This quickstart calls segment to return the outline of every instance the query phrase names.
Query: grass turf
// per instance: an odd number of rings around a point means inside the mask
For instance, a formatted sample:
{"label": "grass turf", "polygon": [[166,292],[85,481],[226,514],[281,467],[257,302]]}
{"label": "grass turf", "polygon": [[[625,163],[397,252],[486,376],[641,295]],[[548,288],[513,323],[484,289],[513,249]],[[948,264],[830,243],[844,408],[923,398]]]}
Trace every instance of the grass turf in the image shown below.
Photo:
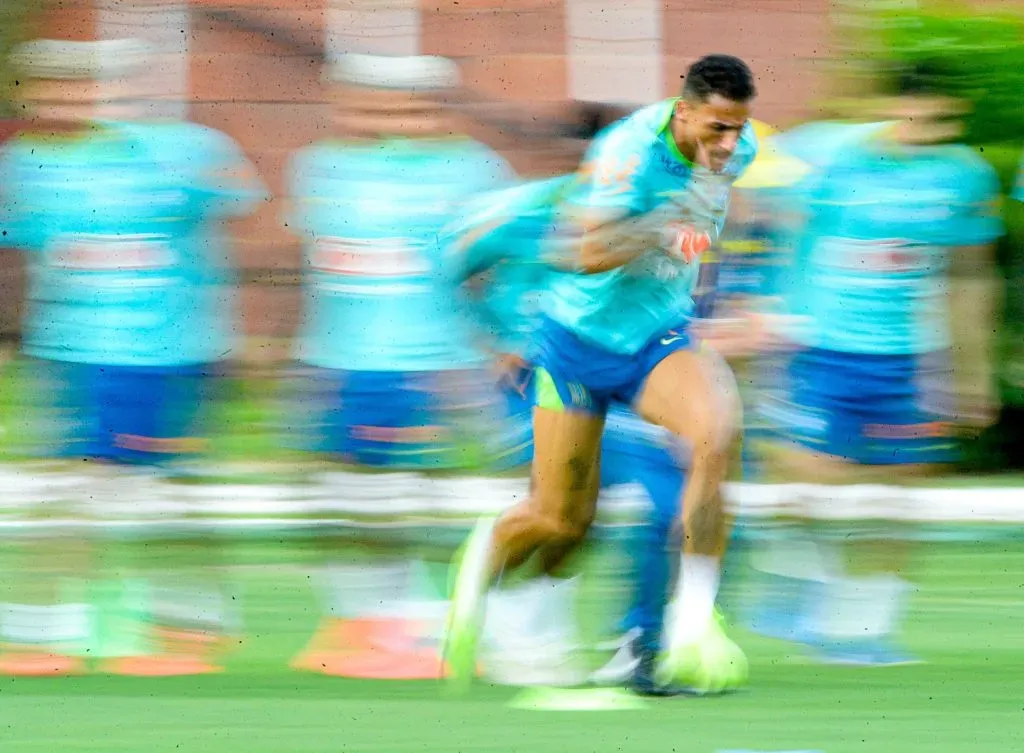
{"label": "grass turf", "polygon": [[[517,711],[506,706],[516,691],[480,685],[466,699],[444,699],[436,683],[386,683],[311,677],[289,672],[286,661],[302,646],[316,619],[315,599],[304,570],[286,565],[238,568],[247,625],[247,640],[231,655],[227,674],[206,678],[136,679],[91,676],[57,679],[0,679],[0,750],[21,753],[49,753],[53,751],[271,753],[315,751],[372,751],[581,753],[585,751],[653,751],[708,753],[724,750],[930,753],[1019,750],[1024,733],[1024,689],[1019,660],[1024,654],[1024,550],[1019,546],[940,545],[931,547],[916,579],[922,587],[912,604],[909,645],[930,660],[927,665],[886,669],[821,668],[791,660],[789,646],[736,632],[751,658],[751,688],[730,698],[657,700],[641,711],[573,713]],[[595,594],[585,608],[592,616],[601,607]]]}

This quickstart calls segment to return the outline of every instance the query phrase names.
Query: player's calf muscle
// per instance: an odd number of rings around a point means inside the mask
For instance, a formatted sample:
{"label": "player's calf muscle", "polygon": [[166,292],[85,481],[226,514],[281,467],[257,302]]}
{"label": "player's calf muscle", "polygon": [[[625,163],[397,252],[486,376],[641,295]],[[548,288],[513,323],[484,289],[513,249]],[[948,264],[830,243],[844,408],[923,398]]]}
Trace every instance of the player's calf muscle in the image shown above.
{"label": "player's calf muscle", "polygon": [[[685,552],[720,557],[724,550],[728,524],[723,497],[720,490],[721,476],[716,472],[703,479],[702,489],[690,499],[684,499],[682,527],[683,531]],[[687,483],[693,483],[691,475]]]}

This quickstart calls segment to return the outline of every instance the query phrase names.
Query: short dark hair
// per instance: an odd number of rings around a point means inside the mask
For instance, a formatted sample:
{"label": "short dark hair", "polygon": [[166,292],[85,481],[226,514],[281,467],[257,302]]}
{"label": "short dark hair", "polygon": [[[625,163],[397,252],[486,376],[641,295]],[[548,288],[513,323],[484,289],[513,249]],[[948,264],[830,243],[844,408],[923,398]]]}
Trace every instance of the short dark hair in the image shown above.
{"label": "short dark hair", "polygon": [[695,62],[686,73],[681,96],[689,100],[705,102],[712,96],[717,95],[733,102],[747,102],[756,96],[756,89],[752,72],[746,64],[738,58],[728,55],[715,54],[706,56]]}

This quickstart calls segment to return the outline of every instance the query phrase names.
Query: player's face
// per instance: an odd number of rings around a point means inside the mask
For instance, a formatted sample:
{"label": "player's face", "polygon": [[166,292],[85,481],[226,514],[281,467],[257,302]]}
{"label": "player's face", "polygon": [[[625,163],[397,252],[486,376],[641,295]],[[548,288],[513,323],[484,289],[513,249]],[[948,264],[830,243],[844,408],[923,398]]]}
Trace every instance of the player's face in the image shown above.
{"label": "player's face", "polygon": [[883,105],[883,117],[898,121],[894,136],[899,142],[912,146],[925,146],[953,142],[962,136],[964,128],[962,118],[966,111],[966,106],[962,101],[952,98],[932,96],[907,96],[888,100]]}
{"label": "player's face", "polygon": [[107,88],[100,81],[55,80],[37,79],[26,82],[23,97],[30,119],[38,125],[49,127],[74,127],[98,117],[100,104],[107,96]]}
{"label": "player's face", "polygon": [[736,102],[717,95],[713,95],[705,101],[690,101],[684,98],[677,102],[674,121],[673,135],[680,149],[686,157],[716,172],[721,171],[731,158],[737,147],[741,132],[750,117],[750,103]]}
{"label": "player's face", "polygon": [[342,134],[363,137],[380,137],[395,136],[418,137],[435,136],[451,132],[450,120],[440,103],[434,98],[416,93],[348,87],[338,87],[335,93],[335,122]]}

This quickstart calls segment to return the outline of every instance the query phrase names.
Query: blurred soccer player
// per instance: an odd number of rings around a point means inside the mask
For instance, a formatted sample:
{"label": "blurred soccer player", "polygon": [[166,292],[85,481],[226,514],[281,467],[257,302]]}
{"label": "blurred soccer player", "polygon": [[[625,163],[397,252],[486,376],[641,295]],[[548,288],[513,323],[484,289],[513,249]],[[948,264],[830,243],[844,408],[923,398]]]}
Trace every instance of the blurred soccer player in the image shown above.
{"label": "blurred soccer player", "polygon": [[[340,493],[358,497],[363,489],[380,500],[379,515],[398,515],[403,498],[426,496],[428,484],[418,473],[457,472],[477,467],[481,457],[479,438],[491,432],[487,417],[499,409],[488,358],[475,341],[472,327],[448,280],[439,274],[436,237],[464,199],[507,183],[512,171],[492,150],[462,135],[441,98],[459,82],[456,66],[444,58],[346,55],[327,70],[336,123],[333,136],[301,150],[291,162],[287,225],[302,235],[305,245],[305,307],[295,355],[304,370],[305,400],[314,413],[307,448],[346,468],[374,471],[367,475],[346,474]],[[391,558],[350,566],[335,562],[325,570],[328,620],[293,666],[333,674],[399,678],[438,677],[438,652],[408,644],[395,607],[411,576],[409,559]]]}
{"label": "blurred soccer player", "polygon": [[[216,152],[197,152],[218,160],[196,159],[193,139],[169,149],[145,130],[100,119],[99,104],[113,96],[112,85],[145,60],[144,48],[130,40],[72,42],[40,39],[19,48],[15,60],[26,79],[21,88],[30,121],[27,131],[6,146],[0,159],[3,219],[8,244],[27,252],[29,288],[22,343],[33,399],[46,419],[33,425],[37,456],[77,460],[75,475],[92,466],[95,477],[79,493],[40,500],[51,504],[72,499],[83,506],[80,515],[96,515],[117,501],[145,503],[133,497],[145,483],[121,483],[131,467],[161,474],[202,449],[198,423],[211,371],[225,349],[216,325],[223,312],[210,309],[210,264],[198,235],[205,224],[226,215],[245,213],[260,193],[259,186],[239,179],[247,164],[228,141]],[[0,669],[14,673],[46,673],[75,670],[94,649],[93,611],[84,600],[67,604],[52,567],[77,548],[66,542],[38,580],[51,580],[42,606],[6,604],[2,630],[6,649]],[[146,673],[175,674],[214,671],[217,636],[204,616],[218,607],[191,603],[185,614],[176,609],[173,621],[157,622],[148,649]],[[74,562],[75,576],[81,578],[84,562]]]}
{"label": "blurred soccer player", "polygon": [[[156,54],[148,54],[144,63],[117,82],[104,101],[101,115],[143,139],[162,163],[191,168],[204,181],[190,187],[202,204],[189,241],[190,253],[202,267],[202,283],[193,303],[195,320],[202,323],[202,337],[218,362],[227,363],[236,355],[238,346],[237,277],[231,237],[222,220],[247,214],[267,193],[251,164],[232,140],[215,129],[166,115],[173,102],[153,84],[152,71],[161,61]],[[130,548],[130,568],[120,584],[110,583],[102,590],[106,603],[100,603],[102,636],[94,655],[109,658],[104,665],[109,671],[125,674],[153,674],[176,670],[159,655],[144,651],[147,646],[132,639],[133,634],[156,631],[159,635],[184,627],[201,630],[203,635],[224,637],[240,629],[241,606],[226,594],[221,557],[223,553],[216,536],[204,536],[198,546],[188,547],[175,556],[147,542]],[[192,485],[203,472],[202,462],[178,466],[149,492],[189,515],[185,488],[178,480]],[[210,368],[203,393],[206,404],[215,403],[223,396],[220,383],[224,368]],[[211,431],[224,430],[204,420],[204,427]]]}
{"label": "blurred soccer player", "polygon": [[[872,498],[872,491],[826,492],[829,484],[903,482],[943,472],[954,457],[957,420],[988,412],[954,397],[956,371],[989,361],[985,333],[992,324],[977,312],[986,308],[947,292],[959,280],[984,278],[992,245],[1003,229],[995,210],[998,187],[991,169],[970,150],[954,143],[961,132],[961,104],[942,95],[937,72],[921,65],[896,74],[881,113],[884,123],[817,128],[804,139],[799,128],[781,138],[786,150],[817,168],[800,186],[798,201],[806,217],[796,240],[795,263],[781,291],[790,312],[804,317],[806,324],[790,333],[802,349],[789,360],[781,393],[766,400],[765,412],[782,435],[768,457],[778,480],[826,485],[810,516],[850,513],[860,520],[884,520],[902,514],[892,500]],[[907,547],[871,526],[855,531],[863,539],[845,551],[821,538],[806,545],[780,540],[776,557],[787,566],[766,568],[796,581],[806,597],[795,615],[800,624],[763,624],[765,630],[808,642],[825,661],[871,665],[899,664],[913,659],[898,648],[894,637],[909,587],[903,576]],[[953,342],[971,359],[958,364]],[[842,499],[855,507],[842,513],[833,509]]]}
{"label": "blurred soccer player", "polygon": [[577,182],[559,204],[552,243],[560,247],[562,271],[553,275],[536,350],[533,483],[531,499],[492,521],[482,521],[468,542],[462,556],[447,639],[447,654],[455,678],[463,683],[473,675],[483,594],[500,573],[520,566],[535,553],[541,553],[546,574],[553,575],[584,536],[593,518],[599,481],[600,443],[609,404],[630,403],[644,419],[668,429],[691,450],[689,476],[683,495],[682,528],[685,540],[676,613],[669,630],[661,676],[705,692],[735,687],[745,679],[746,665],[743,654],[724,634],[714,614],[720,560],[726,541],[726,519],[720,492],[738,409],[732,377],[717,355],[698,351],[687,331],[700,254],[709,247],[724,223],[730,185],[754,159],[757,143],[747,122],[755,89],[747,65],[729,56],[708,56],[691,67],[681,97],[645,108],[606,132],[589,151]]}
{"label": "blurred soccer player", "polygon": [[[540,322],[539,307],[553,269],[544,257],[544,242],[560,197],[573,186],[573,175],[538,181],[488,194],[474,201],[446,236],[448,266],[455,278],[464,282],[491,350],[508,368],[505,379],[510,427],[500,438],[498,470],[528,469],[533,447],[530,417],[535,395],[529,344]],[[614,407],[605,430],[601,475],[602,501],[638,488],[648,504],[645,522],[636,541],[629,542],[633,561],[631,605],[620,627],[628,637],[628,647],[615,665],[594,676],[595,681],[630,685],[640,692],[663,694],[671,691],[656,684],[653,672],[670,582],[670,532],[677,515],[683,477],[681,453],[668,432],[646,423],[622,406]],[[585,679],[572,655],[576,644],[574,579],[557,579],[543,575],[490,594],[485,672],[490,679],[513,684],[575,684]],[[588,140],[599,119],[575,133],[577,138]],[[562,153],[562,160],[574,150],[570,147]]]}

